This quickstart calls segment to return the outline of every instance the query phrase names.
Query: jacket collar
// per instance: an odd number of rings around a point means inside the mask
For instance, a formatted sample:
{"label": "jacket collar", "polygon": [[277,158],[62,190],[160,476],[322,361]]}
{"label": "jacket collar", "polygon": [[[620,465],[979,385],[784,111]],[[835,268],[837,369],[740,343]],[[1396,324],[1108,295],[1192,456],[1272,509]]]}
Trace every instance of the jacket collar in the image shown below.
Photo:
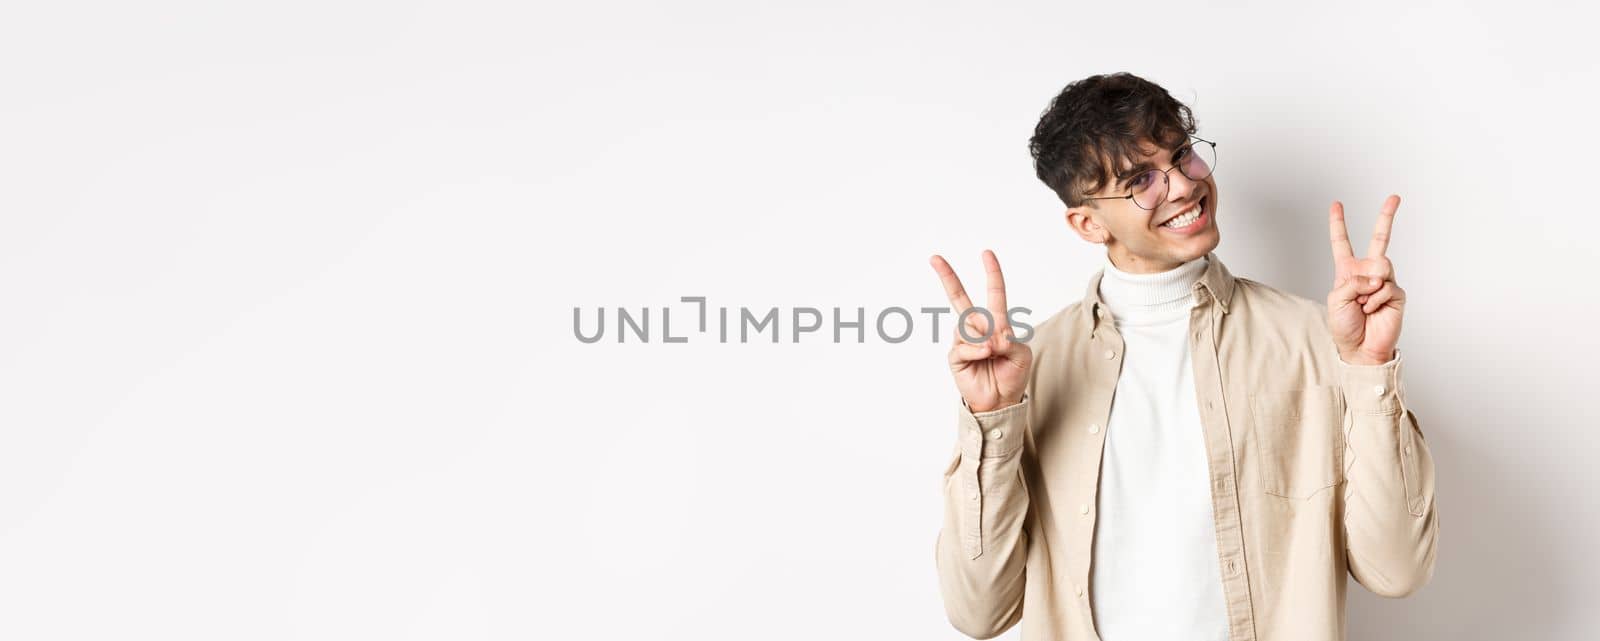
{"label": "jacket collar", "polygon": [[[1232,295],[1236,286],[1235,279],[1213,251],[1207,254],[1207,266],[1196,283],[1195,289],[1204,288],[1213,299],[1217,300],[1223,314],[1228,313]],[[1099,322],[1110,314],[1099,294],[1099,286],[1104,274],[1104,267],[1091,276],[1083,300],[1080,313],[1084,315],[1085,327],[1090,328],[1091,333],[1097,329]]]}

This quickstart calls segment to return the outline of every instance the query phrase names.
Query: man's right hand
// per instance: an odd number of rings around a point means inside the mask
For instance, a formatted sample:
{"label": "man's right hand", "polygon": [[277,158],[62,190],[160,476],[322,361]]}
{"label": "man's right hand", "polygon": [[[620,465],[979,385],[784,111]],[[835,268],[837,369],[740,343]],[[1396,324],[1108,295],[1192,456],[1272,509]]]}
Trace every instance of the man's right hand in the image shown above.
{"label": "man's right hand", "polygon": [[929,261],[939,276],[956,315],[956,338],[949,355],[949,362],[958,390],[970,410],[975,413],[1002,409],[1021,402],[1032,364],[1032,353],[1027,343],[1013,342],[1014,335],[1009,320],[1003,276],[997,259],[992,251],[984,250],[983,259],[987,275],[988,310],[993,319],[993,327],[979,311],[968,314],[965,321],[965,334],[980,341],[971,343],[963,336],[961,316],[973,306],[958,277],[941,255],[934,255]]}

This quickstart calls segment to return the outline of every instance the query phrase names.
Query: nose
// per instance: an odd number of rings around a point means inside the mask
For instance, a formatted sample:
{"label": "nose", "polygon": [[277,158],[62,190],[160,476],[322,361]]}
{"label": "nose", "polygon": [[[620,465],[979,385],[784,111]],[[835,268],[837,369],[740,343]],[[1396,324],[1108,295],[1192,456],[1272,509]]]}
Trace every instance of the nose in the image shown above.
{"label": "nose", "polygon": [[1193,192],[1198,181],[1195,181],[1182,174],[1182,172],[1177,170],[1168,172],[1168,200],[1174,202],[1181,202],[1189,198]]}

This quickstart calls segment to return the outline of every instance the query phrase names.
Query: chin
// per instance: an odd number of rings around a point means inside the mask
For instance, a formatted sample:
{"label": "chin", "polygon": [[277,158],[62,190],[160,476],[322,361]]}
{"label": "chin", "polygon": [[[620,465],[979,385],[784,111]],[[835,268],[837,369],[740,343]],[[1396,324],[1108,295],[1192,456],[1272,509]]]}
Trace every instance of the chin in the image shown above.
{"label": "chin", "polygon": [[1220,244],[1220,234],[1213,230],[1208,230],[1178,243],[1169,243],[1168,248],[1174,257],[1186,256],[1192,258],[1203,256],[1212,251]]}

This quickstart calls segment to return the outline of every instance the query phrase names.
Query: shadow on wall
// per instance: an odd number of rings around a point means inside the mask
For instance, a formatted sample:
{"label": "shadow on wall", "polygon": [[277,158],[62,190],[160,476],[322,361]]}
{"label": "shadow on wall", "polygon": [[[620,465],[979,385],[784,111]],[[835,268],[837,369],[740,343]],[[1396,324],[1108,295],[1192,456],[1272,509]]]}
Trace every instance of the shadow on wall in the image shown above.
{"label": "shadow on wall", "polygon": [[[1563,613],[1572,612],[1575,581],[1563,574],[1562,547],[1552,539],[1555,524],[1537,497],[1526,496],[1506,460],[1462,437],[1481,431],[1459,428],[1488,420],[1500,425],[1522,425],[1527,417],[1496,416],[1460,399],[1485,397],[1437,394],[1428,374],[1415,367],[1407,375],[1408,404],[1417,408],[1416,414],[1437,464],[1436,500],[1440,518],[1439,551],[1434,579],[1415,594],[1404,599],[1386,599],[1372,594],[1351,580],[1347,604],[1348,638],[1354,641],[1432,641],[1484,639],[1563,639]],[[1484,377],[1491,370],[1477,369]]]}
{"label": "shadow on wall", "polygon": [[[1529,448],[1553,445],[1527,436],[1570,420],[1555,401],[1507,381],[1529,357],[1504,340],[1492,337],[1493,328],[1456,326],[1435,335],[1424,330],[1470,316],[1469,301],[1414,298],[1401,344],[1407,355],[1405,379],[1408,407],[1413,410],[1436,463],[1436,493],[1440,530],[1435,573],[1430,583],[1408,598],[1388,599],[1372,594],[1350,578],[1347,602],[1348,639],[1352,641],[1450,641],[1488,639],[1556,639],[1571,634],[1567,627],[1578,611],[1591,606],[1578,603],[1583,571],[1571,557],[1573,541],[1563,535],[1563,497],[1549,495],[1543,483],[1528,473],[1540,469],[1534,449],[1506,449],[1504,443],[1520,443]],[[1253,230],[1234,242],[1246,242],[1268,267],[1268,284],[1322,302],[1331,286],[1331,261],[1309,260],[1297,248],[1327,246],[1327,201],[1304,213],[1306,181],[1285,174],[1280,181],[1257,181],[1277,186],[1273,192],[1230,193],[1240,218],[1231,228]],[[1350,235],[1362,253],[1378,204],[1345,200]],[[1405,231],[1398,223],[1391,257],[1406,251]],[[1471,350],[1459,348],[1472,334],[1481,334]],[[1406,284],[1406,274],[1397,266],[1399,283]],[[1278,215],[1292,206],[1296,215]]]}

